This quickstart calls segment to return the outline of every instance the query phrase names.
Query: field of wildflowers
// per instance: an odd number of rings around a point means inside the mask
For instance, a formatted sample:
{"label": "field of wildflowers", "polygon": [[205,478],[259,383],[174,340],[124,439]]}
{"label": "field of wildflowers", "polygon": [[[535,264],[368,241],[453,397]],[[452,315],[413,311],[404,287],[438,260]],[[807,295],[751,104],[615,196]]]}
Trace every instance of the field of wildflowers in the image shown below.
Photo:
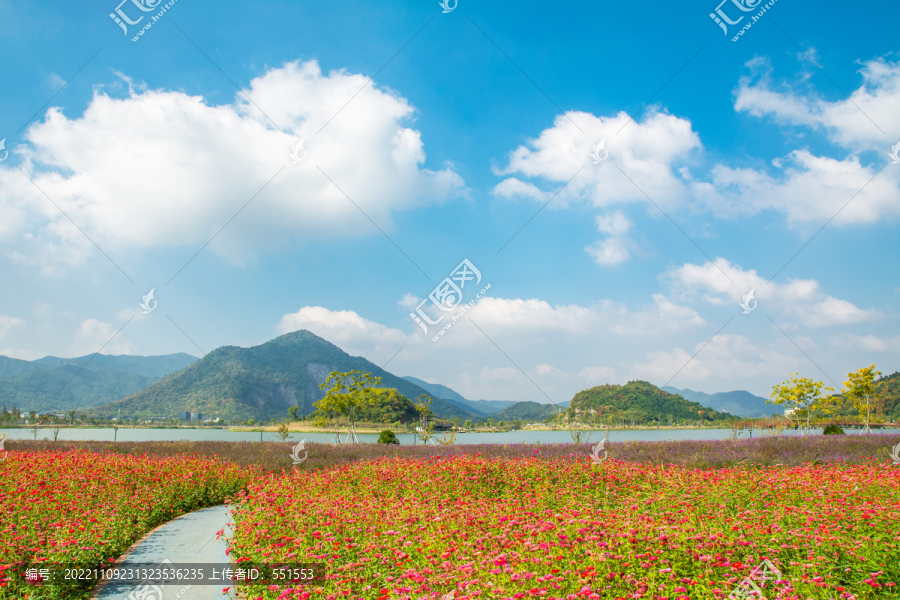
{"label": "field of wildflowers", "polygon": [[23,573],[28,568],[50,563],[87,568],[100,566],[114,560],[146,532],[175,517],[204,507],[221,504],[259,475],[221,460],[193,457],[129,456],[80,450],[72,451],[9,452],[7,461],[0,463],[0,599],[50,598],[85,599],[93,582],[76,585],[53,584],[36,587],[22,582],[14,573]]}
{"label": "field of wildflowers", "polygon": [[723,599],[765,558],[781,571],[781,578],[767,583],[767,598],[816,599],[895,599],[900,578],[900,470],[876,463],[698,469],[668,464],[661,466],[613,460],[595,466],[582,454],[555,458],[510,458],[473,455],[382,458],[286,475],[267,475],[238,496],[232,555],[240,562],[326,562],[329,570],[326,582],[250,588],[248,599],[373,599],[438,598],[451,593],[456,599],[521,598]]}
{"label": "field of wildflowers", "polygon": [[[841,462],[845,464],[863,464],[873,460],[884,462],[888,460],[887,448],[900,443],[900,435],[879,433],[870,435],[821,436],[758,436],[751,439],[725,440],[631,441],[607,443],[610,458],[632,462],[664,463],[697,468],[717,468],[740,464],[798,466],[807,462]],[[57,450],[63,447],[136,456],[147,454],[166,456],[194,455],[226,460],[235,464],[277,472],[294,469],[289,451],[295,442],[162,441],[134,442],[75,441],[60,443],[45,440],[17,440],[6,445],[13,451]],[[567,459],[571,456],[586,455],[591,452],[591,444],[461,444],[442,446],[363,444],[336,445],[306,442],[309,458],[297,469],[310,470],[384,457],[423,458],[437,456],[457,456],[477,454],[488,457],[505,458],[539,457],[549,459]],[[603,438],[600,434],[595,436],[595,441]]]}

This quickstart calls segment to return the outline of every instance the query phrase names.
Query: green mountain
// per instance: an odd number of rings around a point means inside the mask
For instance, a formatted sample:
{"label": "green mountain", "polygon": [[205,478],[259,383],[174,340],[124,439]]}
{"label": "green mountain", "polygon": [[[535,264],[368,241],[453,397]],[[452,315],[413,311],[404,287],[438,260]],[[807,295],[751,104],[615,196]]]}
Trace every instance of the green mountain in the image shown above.
{"label": "green mountain", "polygon": [[709,394],[688,389],[682,390],[668,386],[660,388],[670,393],[679,395],[690,401],[701,403],[712,408],[717,411],[744,417],[766,417],[776,414],[783,414],[783,408],[778,405],[766,403],[766,399],[742,390]]}
{"label": "green mountain", "polygon": [[558,405],[544,404],[528,401],[522,401],[515,403],[491,416],[498,421],[520,420],[532,422],[537,421],[545,421],[546,419],[557,415],[559,411]]}
{"label": "green mountain", "polygon": [[[728,421],[737,418],[732,415],[717,412],[697,402],[689,401],[678,395],[667,392],[645,381],[631,381],[624,385],[606,385],[594,387],[577,393],[572,399],[568,413],[571,418],[576,416],[580,421],[607,423],[611,417],[613,423],[619,420],[632,421],[643,424],[659,419],[694,420]],[[698,411],[704,411],[701,416]]]}
{"label": "green mountain", "polygon": [[[90,412],[105,417],[115,416],[121,408],[122,417],[173,417],[180,411],[201,412],[205,418],[268,420],[286,418],[288,407],[299,406],[298,413],[305,415],[314,412],[313,403],[324,397],[325,392],[319,388],[331,372],[357,370],[370,372],[382,378],[382,387],[395,389],[408,400],[428,393],[415,384],[387,372],[362,357],[353,357],[329,342],[303,330],[283,335],[268,342],[249,348],[229,346],[220,347],[181,371],[166,376],[148,387],[121,400],[95,408]],[[442,399],[432,397],[431,410],[440,418],[478,418],[474,414]]]}
{"label": "green mountain", "polygon": [[24,411],[53,412],[84,409],[118,400],[145,388],[166,374],[182,369],[198,359],[192,356],[181,353],[153,357],[92,355],[69,359],[47,357],[34,361],[26,361],[0,356],[0,405],[5,404],[10,409],[15,405]]}

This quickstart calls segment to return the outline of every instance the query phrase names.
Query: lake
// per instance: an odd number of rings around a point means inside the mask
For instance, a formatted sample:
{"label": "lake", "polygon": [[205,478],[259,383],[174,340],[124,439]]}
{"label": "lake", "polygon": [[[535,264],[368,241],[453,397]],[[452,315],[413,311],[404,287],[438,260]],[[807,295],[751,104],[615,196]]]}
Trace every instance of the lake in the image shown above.
{"label": "lake", "polygon": [[[118,429],[116,441],[261,441],[261,432],[237,432],[214,428],[176,428],[172,429]],[[463,433],[457,435],[456,444],[569,443],[573,441],[568,431],[543,431],[521,430],[505,432]],[[730,429],[691,429],[627,430],[610,430],[610,441],[711,440],[728,439],[731,433]],[[58,441],[113,441],[115,432],[111,429],[74,428],[60,430]],[[287,440],[296,442],[304,439],[309,442],[330,443],[335,435],[326,433],[293,432]],[[29,429],[0,429],[0,434],[6,433],[7,439],[34,439]],[[413,444],[413,434],[400,432],[397,436],[403,445]],[[358,434],[358,438],[365,443],[376,443],[378,434]],[[262,432],[262,441],[279,441],[274,432]],[[603,431],[593,431],[589,441],[596,442],[603,438]],[[41,429],[37,439],[53,439],[48,429]],[[874,433],[900,433],[900,428],[887,428]],[[785,430],[781,435],[800,435],[796,430]],[[859,435],[861,430],[847,430],[847,435]],[[759,437],[763,435],[760,430],[753,430],[752,437]],[[812,434],[821,434],[822,429],[812,429]],[[749,437],[746,430],[741,438]]]}

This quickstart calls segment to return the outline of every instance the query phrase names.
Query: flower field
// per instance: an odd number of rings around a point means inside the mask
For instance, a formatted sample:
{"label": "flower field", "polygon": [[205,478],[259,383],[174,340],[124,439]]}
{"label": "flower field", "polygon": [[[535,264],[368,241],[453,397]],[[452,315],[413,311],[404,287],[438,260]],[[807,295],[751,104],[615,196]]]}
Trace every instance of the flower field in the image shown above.
{"label": "flower field", "polygon": [[447,457],[384,458],[280,476],[268,474],[239,496],[231,555],[241,562],[325,562],[329,570],[325,583],[249,588],[248,599],[375,599],[438,598],[449,594],[458,599],[518,598],[615,599],[723,599],[764,559],[769,559],[782,574],[766,586],[767,598],[817,599],[896,599],[900,572],[900,470],[873,463],[703,469],[671,465],[660,466],[611,460],[596,466],[576,455],[558,458],[514,458],[456,455]]}
{"label": "flower field", "polygon": [[0,599],[47,598],[86,598],[91,582],[82,587],[57,585],[37,587],[22,583],[11,573],[48,563],[84,567],[96,567],[115,559],[145,533],[162,523],[187,512],[222,503],[247,484],[256,475],[234,465],[210,458],[180,457],[130,456],[82,451],[43,451],[39,452],[10,452],[7,461],[0,463]]}

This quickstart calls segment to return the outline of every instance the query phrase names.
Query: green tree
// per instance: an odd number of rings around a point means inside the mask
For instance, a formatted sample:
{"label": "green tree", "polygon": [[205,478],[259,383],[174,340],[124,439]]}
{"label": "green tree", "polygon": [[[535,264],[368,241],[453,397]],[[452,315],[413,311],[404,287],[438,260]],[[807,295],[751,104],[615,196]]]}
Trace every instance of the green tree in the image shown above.
{"label": "green tree", "polygon": [[430,420],[433,414],[430,408],[432,398],[424,394],[416,398],[415,407],[420,419],[420,431],[415,435],[422,440],[423,444],[427,445],[428,440],[432,437],[433,425]]}
{"label": "green tree", "polygon": [[381,378],[370,373],[357,370],[353,370],[343,373],[333,371],[319,388],[327,390],[325,398],[313,403],[316,408],[317,422],[321,425],[333,420],[335,415],[345,418],[348,424],[348,442],[357,443],[358,439],[355,432],[355,421],[358,413],[362,408],[370,405],[374,396],[378,394],[377,387],[381,382]]}
{"label": "green tree", "polygon": [[299,407],[295,405],[288,408],[288,413],[292,420],[298,420],[298,415],[297,415]]}
{"label": "green tree", "polygon": [[467,429],[471,429],[472,427],[472,421],[467,419],[464,423],[464,428]]}
{"label": "green tree", "polygon": [[377,443],[380,444],[392,444],[397,445],[400,443],[393,431],[389,430],[383,430],[380,434]]}
{"label": "green tree", "polygon": [[821,410],[827,414],[832,410],[832,400],[822,395],[823,390],[834,391],[831,387],[824,386],[823,382],[799,376],[799,372],[791,375],[782,384],[773,386],[772,399],[765,402],[786,406],[796,417],[802,435],[801,418],[805,416],[807,429],[809,429],[811,416],[814,411]]}
{"label": "green tree", "polygon": [[883,373],[874,369],[875,365],[873,363],[870,367],[862,368],[848,374],[848,380],[844,384],[844,388],[843,393],[852,400],[854,405],[861,416],[865,415],[865,430],[867,434],[871,433],[869,426],[870,415],[872,404],[877,398],[875,386],[875,376],[879,376]]}
{"label": "green tree", "polygon": [[286,441],[290,434],[288,426],[286,422],[281,422],[278,426],[276,431],[276,435],[280,440],[282,442]]}

